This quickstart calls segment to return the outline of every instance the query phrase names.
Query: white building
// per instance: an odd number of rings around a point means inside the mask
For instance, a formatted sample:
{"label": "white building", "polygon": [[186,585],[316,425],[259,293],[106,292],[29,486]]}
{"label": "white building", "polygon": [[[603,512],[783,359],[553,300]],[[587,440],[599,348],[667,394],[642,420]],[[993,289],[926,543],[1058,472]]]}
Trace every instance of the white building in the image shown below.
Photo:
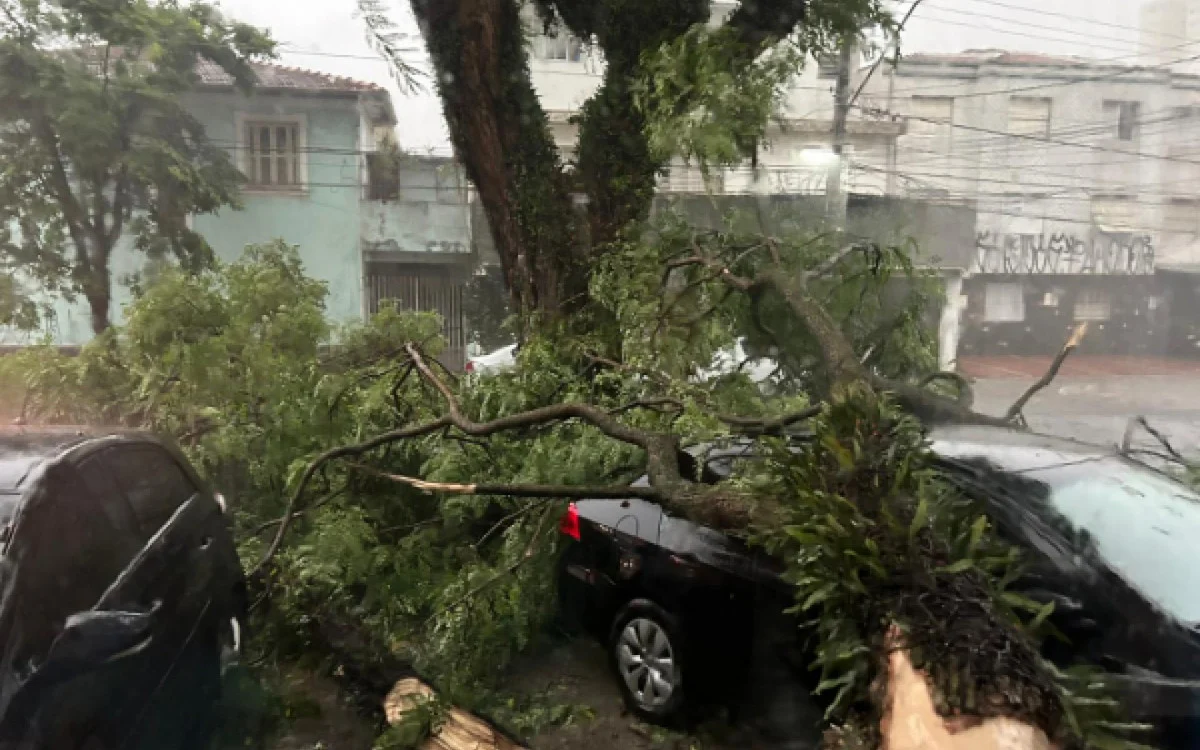
{"label": "white building", "polygon": [[[757,170],[746,167],[721,171],[706,185],[698,167],[677,161],[663,181],[662,189],[671,192],[740,194],[753,193],[790,194],[824,194],[830,169],[836,65],[819,65],[814,61],[797,77],[787,94],[780,122],[769,127],[766,143],[759,149]],[[530,14],[527,18],[533,38],[530,63],[534,84],[551,121],[553,135],[566,160],[573,158],[576,142],[576,127],[568,121],[601,84],[605,64],[597,47],[565,34],[547,35],[540,21]],[[860,171],[842,176],[847,191],[881,195],[887,187],[883,174],[894,155],[895,137],[904,129],[901,122],[864,118],[852,112],[848,122],[846,153],[858,161],[876,166],[881,172]],[[719,0],[713,3],[713,23],[720,23],[738,4]],[[859,58],[851,76],[851,90],[855,89],[866,69]]]}
{"label": "white building", "polygon": [[[866,111],[908,122],[908,131],[900,138],[888,193],[944,204],[972,206],[976,209],[976,244],[967,257],[964,287],[967,322],[963,339],[968,351],[1053,352],[1076,322],[1092,320],[1095,338],[1114,353],[1149,353],[1165,331],[1165,300],[1152,277],[1158,268],[1200,260],[1200,75],[1178,72],[1171,66],[1154,67],[993,50],[953,54],[913,54],[869,83],[862,105]],[[853,162],[849,169],[871,171],[875,166]]]}
{"label": "white building", "polygon": [[[1085,235],[1093,231],[1150,236],[1158,260],[1175,252],[1188,253],[1200,226],[1200,77],[1157,67],[1132,68],[1125,65],[1042,55],[989,50],[950,54],[914,54],[870,82],[862,106],[868,111],[908,121],[908,132],[900,137],[890,193],[977,206],[980,230],[1004,234]],[[851,170],[870,170],[873,165],[857,164],[851,156]]]}
{"label": "white building", "polygon": [[1147,65],[1170,67],[1177,72],[1188,73],[1200,73],[1200,59],[1196,59],[1196,49],[1188,44],[1200,40],[1200,3],[1196,0],[1148,0],[1139,9],[1139,46],[1144,50],[1140,61]]}

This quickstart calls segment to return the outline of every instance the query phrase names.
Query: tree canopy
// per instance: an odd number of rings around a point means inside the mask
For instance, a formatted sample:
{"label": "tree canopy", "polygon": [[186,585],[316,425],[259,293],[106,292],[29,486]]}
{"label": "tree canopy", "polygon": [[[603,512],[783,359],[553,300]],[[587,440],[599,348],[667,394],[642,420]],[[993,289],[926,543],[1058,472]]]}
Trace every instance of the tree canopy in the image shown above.
{"label": "tree canopy", "polygon": [[110,257],[123,235],[132,235],[136,249],[152,256],[171,256],[192,270],[206,264],[212,255],[204,238],[189,227],[188,216],[237,205],[240,176],[224,147],[209,142],[200,123],[186,109],[184,95],[196,85],[196,63],[204,60],[228,72],[244,91],[254,84],[250,60],[270,54],[274,44],[253,26],[225,21],[211,5],[141,0],[113,3],[82,0],[43,2],[4,0],[0,4],[0,202],[0,268],[37,284],[43,290],[83,296],[90,305],[93,331],[101,332],[109,325],[111,297]]}

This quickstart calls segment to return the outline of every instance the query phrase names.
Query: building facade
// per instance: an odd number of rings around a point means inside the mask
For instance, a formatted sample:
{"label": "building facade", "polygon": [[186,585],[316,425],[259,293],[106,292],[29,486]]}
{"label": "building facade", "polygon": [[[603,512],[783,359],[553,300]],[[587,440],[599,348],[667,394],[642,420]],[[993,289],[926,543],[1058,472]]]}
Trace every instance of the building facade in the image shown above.
{"label": "building facade", "polygon": [[[244,208],[191,217],[192,227],[205,237],[221,261],[238,260],[247,245],[281,239],[298,247],[307,273],[328,285],[327,311],[334,324],[364,319],[389,298],[405,309],[434,310],[445,316],[454,360],[462,358],[461,286],[469,271],[473,255],[467,190],[461,171],[448,159],[401,158],[386,175],[372,164],[381,141],[393,131],[397,121],[387,91],[380,86],[310,71],[265,64],[255,66],[257,85],[249,96],[235,90],[232,79],[219,67],[203,62],[198,66],[198,87],[186,97],[185,105],[199,119],[212,143],[225,147],[246,179],[242,192]],[[93,337],[86,303],[56,299],[44,329],[33,333],[0,332],[0,345],[18,345],[45,338],[63,346],[79,346]],[[111,259],[114,324],[132,295],[128,281],[143,270],[147,260],[126,237],[115,250]]]}
{"label": "building facade", "polygon": [[[707,182],[698,165],[677,160],[659,183],[663,192],[682,193],[811,195],[824,194],[831,171],[834,92],[837,66],[835,62],[813,60],[796,78],[786,92],[779,117],[769,126],[766,141],[760,148],[754,165],[712,171]],[[577,131],[571,119],[599,87],[606,67],[598,47],[559,30],[547,30],[531,10],[526,17],[532,41],[530,48],[530,66],[534,85],[550,120],[552,134],[566,162],[575,158]],[[861,162],[871,164],[877,171],[842,172],[842,185],[849,192],[880,195],[886,191],[885,171],[894,156],[897,135],[903,131],[904,123],[892,120],[862,117],[853,111],[848,119],[845,152]],[[719,24],[736,8],[737,2],[714,0],[711,24]],[[857,53],[850,80],[851,91],[857,87],[866,69]]]}
{"label": "building facade", "polygon": [[[1074,326],[1086,320],[1091,326],[1085,349],[1124,354],[1167,353],[1172,295],[1158,271],[1196,261],[1200,217],[1200,77],[1165,67],[1141,67],[1041,55],[988,50],[952,54],[914,54],[880,72],[859,104],[864,115],[906,121],[908,130],[899,137],[894,167],[889,171],[889,194],[935,204],[971,206],[975,209],[974,243],[962,273],[962,354],[1056,352]],[[848,169],[870,171],[875,166],[852,161]]]}

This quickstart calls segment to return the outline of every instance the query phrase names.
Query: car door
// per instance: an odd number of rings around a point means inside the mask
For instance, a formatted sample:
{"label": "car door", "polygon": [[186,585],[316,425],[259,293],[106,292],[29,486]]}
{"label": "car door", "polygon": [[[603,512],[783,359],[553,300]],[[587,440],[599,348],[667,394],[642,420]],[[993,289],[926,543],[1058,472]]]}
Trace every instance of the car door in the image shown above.
{"label": "car door", "polygon": [[147,651],[128,666],[129,681],[143,687],[139,706],[123,702],[119,723],[123,728],[122,741],[131,746],[164,746],[164,737],[191,735],[197,722],[204,723],[219,684],[218,641],[232,615],[238,614],[235,592],[242,575],[222,513],[213,498],[194,481],[170,452],[154,443],[124,443],[108,447],[95,456],[98,464],[110,470],[113,483],[126,499],[143,544],[100,601],[101,608],[119,610],[152,607],[154,612],[154,637]]}
{"label": "car door", "polygon": [[48,738],[48,747],[74,747],[77,740],[94,734],[106,715],[104,692],[95,688],[103,677],[85,676],[63,687],[44,680],[47,670],[60,670],[64,665],[45,662],[52,643],[63,631],[69,617],[94,607],[140,546],[137,537],[130,538],[130,529],[121,530],[116,514],[107,514],[103,498],[94,494],[75,467],[65,460],[53,461],[24,497],[5,551],[5,564],[14,576],[0,615],[0,641],[4,648],[2,673],[17,679],[5,685],[4,703],[16,697],[16,685],[24,687],[34,677],[47,688],[25,690],[21,706],[34,699],[38,710],[5,705],[4,732],[23,732],[25,724],[12,724],[10,718],[27,722]]}

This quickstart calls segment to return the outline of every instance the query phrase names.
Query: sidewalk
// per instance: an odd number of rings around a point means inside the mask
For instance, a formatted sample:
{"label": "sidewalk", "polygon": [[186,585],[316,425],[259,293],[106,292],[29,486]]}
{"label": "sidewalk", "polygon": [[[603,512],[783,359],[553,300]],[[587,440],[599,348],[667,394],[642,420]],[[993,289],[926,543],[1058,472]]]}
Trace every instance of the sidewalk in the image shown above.
{"label": "sidewalk", "polygon": [[[1068,357],[1056,379],[1102,378],[1106,377],[1192,375],[1200,379],[1200,360],[1188,360],[1108,355],[1089,355],[1075,353]],[[996,356],[965,356],[959,358],[958,369],[966,376],[979,379],[1035,379],[1047,371],[1054,358],[1047,356],[1030,356],[1000,355]]]}

